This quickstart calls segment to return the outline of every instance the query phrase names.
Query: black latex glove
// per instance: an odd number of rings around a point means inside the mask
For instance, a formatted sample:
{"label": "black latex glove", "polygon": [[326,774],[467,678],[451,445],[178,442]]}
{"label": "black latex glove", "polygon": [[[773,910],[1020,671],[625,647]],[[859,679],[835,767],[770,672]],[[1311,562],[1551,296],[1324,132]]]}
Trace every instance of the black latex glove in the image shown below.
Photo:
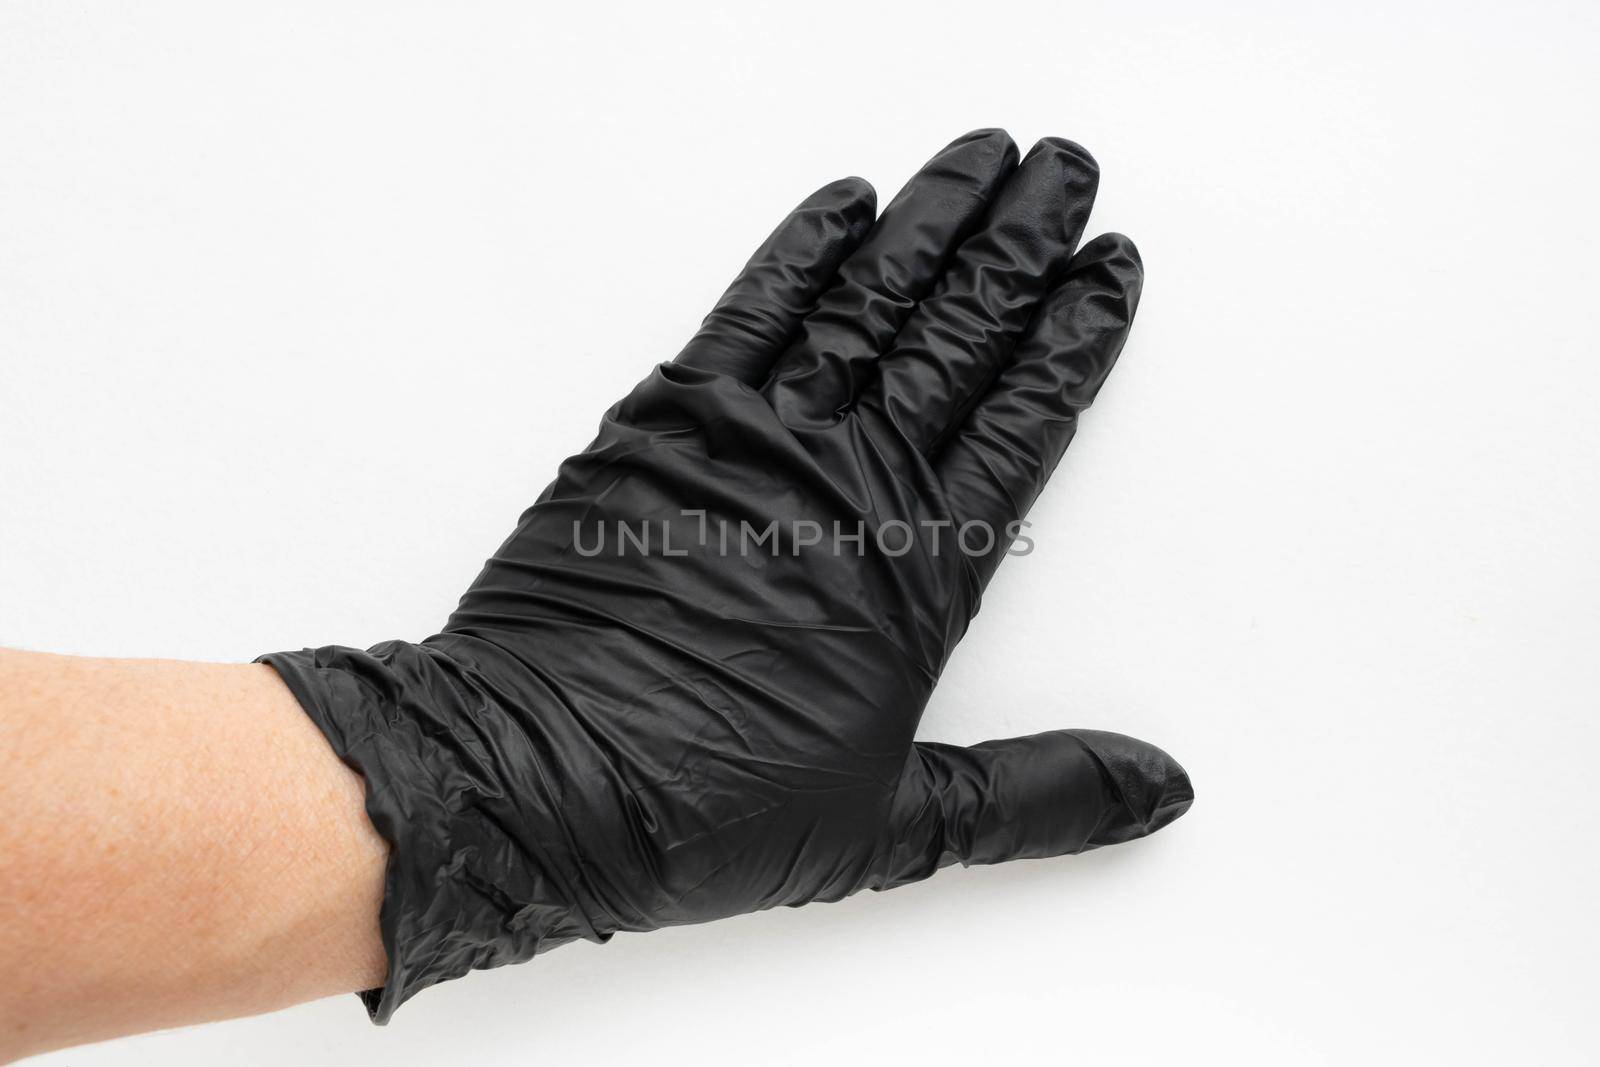
{"label": "black latex glove", "polygon": [[1140,259],[1128,239],[1108,234],[1073,254],[1096,191],[1097,165],[1076,144],[1046,139],[1021,161],[1004,132],[977,131],[937,154],[874,223],[874,191],[858,178],[833,183],[806,200],[763,245],[679,358],[658,367],[604,418],[597,441],[565,464],[434,637],[358,650],[338,646],[267,656],[343,758],[366,777],[369,815],[392,847],[381,925],[390,965],[386,988],[365,995],[378,1022],[419,989],[470,970],[524,960],[555,945],[887,888],[926,877],[942,866],[1064,854],[1145,835],[1179,816],[1193,800],[1185,772],[1159,749],[1116,734],[1074,729],[965,748],[913,742],[920,716],[994,569],[1122,347],[1141,287]]}

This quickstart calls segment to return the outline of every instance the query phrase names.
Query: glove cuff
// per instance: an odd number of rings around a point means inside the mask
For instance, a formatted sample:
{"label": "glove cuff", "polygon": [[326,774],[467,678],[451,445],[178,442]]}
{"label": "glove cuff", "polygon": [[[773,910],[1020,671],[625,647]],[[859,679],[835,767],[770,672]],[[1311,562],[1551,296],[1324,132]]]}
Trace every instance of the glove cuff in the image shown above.
{"label": "glove cuff", "polygon": [[474,970],[515,963],[579,937],[601,940],[575,904],[570,887],[572,864],[550,846],[563,837],[528,784],[510,776],[509,768],[539,766],[527,737],[462,668],[436,648],[389,641],[366,651],[340,646],[263,655],[256,660],[274,668],[343,761],[364,777],[368,817],[390,847],[379,925],[389,965],[385,986],[360,993],[373,1022],[384,1025],[402,1003],[424,988]]}

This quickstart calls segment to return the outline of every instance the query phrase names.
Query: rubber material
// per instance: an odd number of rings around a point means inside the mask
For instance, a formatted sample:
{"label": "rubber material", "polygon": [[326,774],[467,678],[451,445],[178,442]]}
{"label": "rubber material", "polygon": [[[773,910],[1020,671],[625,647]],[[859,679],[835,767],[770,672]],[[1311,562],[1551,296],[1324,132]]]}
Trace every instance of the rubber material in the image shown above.
{"label": "rubber material", "polygon": [[467,971],[525,960],[558,944],[885,889],[925,877],[944,865],[1060,855],[1145,835],[1182,814],[1194,797],[1186,773],[1159,749],[1117,734],[1071,729],[965,748],[914,741],[921,712],[993,573],[1125,342],[1143,275],[1132,242],[1112,234],[1076,249],[1099,179],[1094,160],[1070,141],[1043,140],[1023,160],[1003,131],[976,131],[942,150],[875,221],[873,189],[857,178],[828,185],[801,204],[760,249],[680,356],[658,367],[605,416],[596,441],[564,464],[434,637],[361,650],[338,646],[266,655],[344,760],[365,776],[370,817],[392,847],[380,925],[390,962],[386,987],[363,995],[378,1023],[419,990]]}

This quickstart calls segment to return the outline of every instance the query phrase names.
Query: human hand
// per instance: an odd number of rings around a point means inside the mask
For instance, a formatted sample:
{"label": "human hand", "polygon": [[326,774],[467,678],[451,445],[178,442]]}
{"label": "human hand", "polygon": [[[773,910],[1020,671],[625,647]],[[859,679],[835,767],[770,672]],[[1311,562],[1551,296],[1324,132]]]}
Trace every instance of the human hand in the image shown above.
{"label": "human hand", "polygon": [[463,598],[441,632],[417,644],[391,641],[364,652],[338,646],[266,656],[343,757],[367,778],[369,815],[392,847],[382,921],[390,977],[367,1001],[379,1022],[415,991],[472,969],[519,961],[561,943],[845,896],[922,879],[943,865],[1065,854],[1144,835],[1178,817],[1193,801],[1187,775],[1159,749],[1117,734],[1069,729],[966,748],[914,742],[918,721],[943,667],[1125,340],[1141,287],[1141,261],[1128,239],[1108,234],[1074,252],[1094,198],[1098,168],[1078,145],[1046,139],[1021,161],[1005,133],[980,130],[937,154],[875,222],[873,190],[857,178],[831,184],[807,199],[768,239],[678,358],[657,368],[605,416],[594,444],[566,462]]}

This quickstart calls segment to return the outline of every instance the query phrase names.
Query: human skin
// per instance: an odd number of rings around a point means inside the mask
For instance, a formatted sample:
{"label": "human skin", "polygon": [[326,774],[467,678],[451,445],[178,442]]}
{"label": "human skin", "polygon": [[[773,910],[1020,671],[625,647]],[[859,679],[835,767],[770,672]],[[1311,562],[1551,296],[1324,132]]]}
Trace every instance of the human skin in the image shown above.
{"label": "human skin", "polygon": [[[1153,745],[1102,731],[1058,730],[964,747],[915,741],[916,725],[948,656],[962,636],[1009,541],[1120,353],[1142,289],[1142,262],[1129,239],[1110,233],[1077,247],[1098,183],[1098,167],[1081,145],[1047,137],[1023,158],[1003,130],[975,130],[939,151],[880,215],[868,184],[847,178],[815,191],[766,240],[677,359],[660,365],[607,414],[593,446],[566,462],[432,638],[270,653],[271,668],[9,656],[0,672],[0,755],[28,768],[0,786],[0,941],[0,1057],[157,1027],[257,1012],[344,990],[385,986],[367,1005],[378,1023],[420,989],[479,968],[518,962],[554,946],[908,884],[947,866],[1069,854],[1153,833],[1186,811],[1194,796],[1184,769]],[[565,550],[573,514],[644,520],[708,497],[721,518],[855,520],[856,528],[989,526],[989,547],[964,560],[951,550],[800,554],[802,539],[758,569],[709,550],[603,560]],[[362,808],[362,783],[333,753],[370,774],[372,819],[396,845],[391,869]]]}
{"label": "human skin", "polygon": [[71,1045],[156,1029],[261,1013],[317,998],[382,985],[386,962],[378,925],[387,847],[364,813],[362,780],[339,759],[269,666],[78,657],[0,650],[0,987],[0,1062]]}

